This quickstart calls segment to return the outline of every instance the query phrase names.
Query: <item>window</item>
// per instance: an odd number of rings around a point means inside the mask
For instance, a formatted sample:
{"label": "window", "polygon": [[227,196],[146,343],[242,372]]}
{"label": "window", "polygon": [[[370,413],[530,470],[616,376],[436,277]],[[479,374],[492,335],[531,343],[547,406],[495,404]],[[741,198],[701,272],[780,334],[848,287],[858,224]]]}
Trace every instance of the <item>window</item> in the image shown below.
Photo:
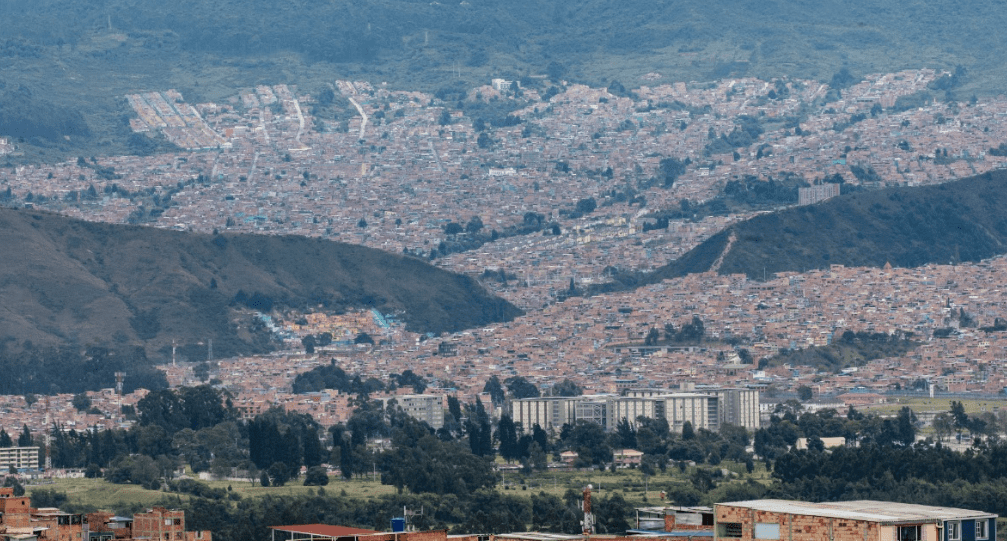
{"label": "window", "polygon": [[776,540],[780,539],[780,525],[777,523],[756,523],[754,531],[755,539],[762,540]]}
{"label": "window", "polygon": [[740,538],[743,536],[742,523],[720,523],[718,526],[718,537],[735,538]]}
{"label": "window", "polygon": [[922,530],[921,526],[918,525],[914,526],[901,526],[897,528],[897,541],[923,541],[922,536]]}
{"label": "window", "polygon": [[961,538],[961,525],[960,521],[950,521],[946,523],[947,537],[948,541],[959,541]]}
{"label": "window", "polygon": [[980,540],[989,538],[988,525],[988,521],[984,519],[980,519],[982,520],[977,520],[975,524],[976,528],[976,539],[980,539]]}

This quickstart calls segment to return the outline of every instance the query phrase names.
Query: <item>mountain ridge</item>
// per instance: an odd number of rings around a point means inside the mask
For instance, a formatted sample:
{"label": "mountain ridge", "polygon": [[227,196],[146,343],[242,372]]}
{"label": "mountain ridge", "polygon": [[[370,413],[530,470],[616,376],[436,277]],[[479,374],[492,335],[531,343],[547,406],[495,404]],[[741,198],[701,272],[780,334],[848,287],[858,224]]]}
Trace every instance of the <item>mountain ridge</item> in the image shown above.
{"label": "mountain ridge", "polygon": [[508,302],[488,294],[474,279],[439,269],[418,259],[358,246],[305,237],[186,233],[145,227],[86,222],[35,210],[0,209],[0,241],[7,257],[0,261],[0,341],[10,351],[35,347],[95,344],[110,347],[141,346],[152,359],[163,359],[173,339],[187,352],[205,339],[213,339],[218,356],[261,352],[271,347],[250,329],[247,307],[268,308],[272,304],[299,309],[321,308],[335,312],[357,308],[374,308],[386,313],[399,313],[408,330],[438,334],[510,319],[522,313]]}
{"label": "mountain ridge", "polygon": [[[1007,252],[1007,192],[1007,171],[996,171],[965,179],[931,186],[889,188],[843,195],[818,204],[790,208],[757,216],[725,228],[679,258],[657,269],[641,280],[641,286],[692,273],[709,272],[717,258],[724,255],[717,272],[721,274],[744,274],[753,279],[761,279],[777,272],[801,272],[833,265],[881,267],[887,264],[902,267],[916,267],[932,263],[978,262]],[[732,234],[735,242],[727,243]]]}

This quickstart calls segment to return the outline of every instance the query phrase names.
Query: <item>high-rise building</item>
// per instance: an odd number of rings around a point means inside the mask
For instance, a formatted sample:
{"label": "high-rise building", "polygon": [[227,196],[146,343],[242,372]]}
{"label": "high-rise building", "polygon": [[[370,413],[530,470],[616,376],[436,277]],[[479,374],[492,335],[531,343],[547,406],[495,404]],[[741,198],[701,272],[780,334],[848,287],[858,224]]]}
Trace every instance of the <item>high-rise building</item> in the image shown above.
{"label": "high-rise building", "polygon": [[35,470],[39,469],[39,452],[40,448],[36,446],[28,447],[12,447],[0,448],[0,470],[7,471],[12,467],[19,471],[31,470]]}
{"label": "high-rise building", "polygon": [[513,421],[520,424],[523,431],[530,432],[536,424],[548,432],[553,430],[558,431],[565,424],[573,424],[575,417],[574,402],[566,397],[540,397],[520,400],[514,400],[511,404],[511,416]]}
{"label": "high-rise building", "polygon": [[390,401],[394,400],[397,406],[401,408],[404,412],[415,419],[425,422],[432,428],[436,430],[444,427],[444,409],[443,405],[444,399],[444,395],[411,394],[413,395],[401,395],[381,400],[387,408]]}

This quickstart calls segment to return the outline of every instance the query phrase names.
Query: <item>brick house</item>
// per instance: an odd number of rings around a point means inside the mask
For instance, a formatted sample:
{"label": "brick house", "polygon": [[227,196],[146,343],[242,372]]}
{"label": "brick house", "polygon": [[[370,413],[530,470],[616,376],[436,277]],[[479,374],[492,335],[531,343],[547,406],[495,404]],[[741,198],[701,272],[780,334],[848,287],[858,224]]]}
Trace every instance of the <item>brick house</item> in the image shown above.
{"label": "brick house", "polygon": [[982,511],[877,501],[858,501],[819,503],[777,500],[753,500],[715,504],[714,509],[715,526],[714,531],[715,541],[981,541],[996,540],[996,515]]}

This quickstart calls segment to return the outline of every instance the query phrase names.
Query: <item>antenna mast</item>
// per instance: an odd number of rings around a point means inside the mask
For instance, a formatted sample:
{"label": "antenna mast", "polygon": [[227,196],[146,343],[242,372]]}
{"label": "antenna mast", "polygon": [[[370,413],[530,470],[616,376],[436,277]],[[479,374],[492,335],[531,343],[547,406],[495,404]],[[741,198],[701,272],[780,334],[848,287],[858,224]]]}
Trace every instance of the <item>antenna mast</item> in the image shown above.
{"label": "antenna mast", "polygon": [[415,527],[412,523],[411,517],[416,516],[422,516],[424,513],[423,506],[421,506],[421,510],[418,512],[414,511],[410,511],[405,505],[403,508],[403,515],[405,526],[406,531],[415,531]]}
{"label": "antenna mast", "polygon": [[582,504],[584,516],[582,523],[583,531],[583,535],[587,536],[596,533],[595,522],[595,517],[592,511],[591,498],[591,493],[592,485],[589,484],[583,491],[583,504]]}

